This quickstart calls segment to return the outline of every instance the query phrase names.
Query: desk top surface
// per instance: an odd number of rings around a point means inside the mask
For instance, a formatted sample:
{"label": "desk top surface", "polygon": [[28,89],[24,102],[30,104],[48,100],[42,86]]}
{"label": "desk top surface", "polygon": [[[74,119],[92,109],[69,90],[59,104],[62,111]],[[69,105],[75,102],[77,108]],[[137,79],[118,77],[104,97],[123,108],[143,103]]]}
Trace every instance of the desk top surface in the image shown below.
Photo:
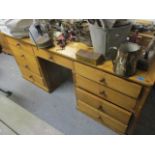
{"label": "desk top surface", "polygon": [[[83,49],[89,52],[89,51],[93,49],[82,43],[78,42],[70,42],[72,43],[68,43],[68,45],[63,49],[62,50],[59,46],[51,47],[53,48],[44,49],[44,50],[60,55],[68,58],[74,61],[79,61],[76,58],[76,53],[79,49]],[[146,72],[147,71],[137,71],[137,73],[135,75],[125,79],[139,84],[147,86],[151,86],[154,85],[155,79],[155,69],[152,68],[155,68],[155,64],[152,64],[152,66],[150,70]],[[102,64],[95,67],[95,68],[99,69],[112,74],[115,75],[115,73],[113,71],[113,66],[112,61],[106,61]],[[35,46],[29,38],[24,38],[26,39],[20,39],[21,41],[32,45]],[[94,67],[94,66],[89,65],[92,67]]]}

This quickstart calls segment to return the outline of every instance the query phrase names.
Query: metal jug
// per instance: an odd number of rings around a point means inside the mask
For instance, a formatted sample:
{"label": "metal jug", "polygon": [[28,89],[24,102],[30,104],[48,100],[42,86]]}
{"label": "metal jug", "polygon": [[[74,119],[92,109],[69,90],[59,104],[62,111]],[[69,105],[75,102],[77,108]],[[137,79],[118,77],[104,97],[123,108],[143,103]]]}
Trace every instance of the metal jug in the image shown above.
{"label": "metal jug", "polygon": [[126,42],[128,43],[122,43],[118,50],[116,47],[113,47],[114,50],[117,50],[116,58],[113,61],[113,69],[116,74],[120,76],[127,77],[134,75],[136,71],[137,66],[137,62],[140,56],[141,47],[137,44],[136,43]]}

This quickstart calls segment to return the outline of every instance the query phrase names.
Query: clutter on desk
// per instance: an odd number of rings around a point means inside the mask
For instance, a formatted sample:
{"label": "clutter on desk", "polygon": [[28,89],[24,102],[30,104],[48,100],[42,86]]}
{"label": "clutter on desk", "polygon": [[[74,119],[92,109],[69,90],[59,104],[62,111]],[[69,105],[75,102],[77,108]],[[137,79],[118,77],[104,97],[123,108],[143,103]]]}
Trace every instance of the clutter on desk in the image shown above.
{"label": "clutter on desk", "polygon": [[87,21],[85,20],[55,20],[55,23],[53,27],[55,28],[54,39],[58,45],[62,48],[64,48],[67,44],[67,43],[71,41],[82,42],[88,45],[88,46],[92,46],[91,41],[88,25]]}
{"label": "clutter on desk", "polygon": [[99,27],[101,27],[107,29],[111,29],[112,28],[124,26],[130,24],[130,22],[126,19],[88,19],[88,22],[93,25],[95,25]]}
{"label": "clutter on desk", "polygon": [[32,23],[33,20],[31,19],[1,19],[0,22],[0,31],[7,34],[7,35],[17,38],[24,38],[29,36],[29,33],[28,28]]}
{"label": "clutter on desk", "polygon": [[76,53],[76,57],[78,60],[83,62],[86,63],[96,66],[104,62],[105,59],[104,58],[102,54],[101,53],[97,53],[93,51],[88,51],[90,52],[80,49],[82,50],[80,50]]}
{"label": "clutter on desk", "polygon": [[150,66],[153,62],[155,59],[155,37],[153,37],[148,45],[146,49],[144,49],[140,58],[139,58],[137,67],[138,69],[147,71],[148,70]]}
{"label": "clutter on desk", "polygon": [[132,31],[145,32],[154,32],[155,31],[155,27],[152,21],[141,20],[137,20],[133,23],[132,27]]}
{"label": "clutter on desk", "polygon": [[48,20],[40,20],[36,19],[34,20],[33,21],[33,22],[29,29],[29,34],[30,38],[38,48],[43,48],[52,47],[53,45],[53,35],[52,28],[50,26],[50,22],[49,24]]}
{"label": "clutter on desk", "polygon": [[[84,62],[89,63],[96,65],[106,60],[112,60],[114,67],[114,71],[117,75],[122,76],[129,76],[133,75],[136,71],[136,67],[141,70],[148,70],[150,65],[155,59],[155,41],[154,37],[147,37],[147,34],[151,35],[155,34],[155,27],[153,23],[149,21],[137,20],[131,23],[131,20],[123,19],[86,19],[88,20],[81,19],[77,20],[47,19],[34,19],[36,20],[20,19],[17,20],[13,19],[9,19],[7,20],[0,20],[0,31],[16,38],[22,38],[30,36],[30,38],[38,48],[44,48],[53,47],[55,44],[61,47],[61,49],[65,48],[70,42],[81,42],[89,46],[93,47],[94,50],[91,52],[87,52],[83,50],[78,51],[76,55],[77,59]],[[145,34],[146,32],[146,37],[141,36],[140,34]]]}
{"label": "clutter on desk", "polygon": [[104,55],[106,59],[111,59],[113,58],[115,53],[110,48],[114,46],[118,48],[121,44],[122,42],[126,41],[127,36],[129,35],[132,24],[127,20],[121,20],[105,19],[107,20],[101,19],[88,19],[90,33],[92,42],[94,49],[95,52],[100,53]]}

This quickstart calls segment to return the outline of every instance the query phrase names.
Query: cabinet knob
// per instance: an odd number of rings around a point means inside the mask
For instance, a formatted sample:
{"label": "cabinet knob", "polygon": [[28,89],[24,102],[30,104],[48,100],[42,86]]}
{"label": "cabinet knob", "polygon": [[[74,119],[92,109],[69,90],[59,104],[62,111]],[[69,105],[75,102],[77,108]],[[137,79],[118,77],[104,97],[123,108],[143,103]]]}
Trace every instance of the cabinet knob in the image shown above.
{"label": "cabinet knob", "polygon": [[20,46],[20,43],[17,43],[16,46]]}
{"label": "cabinet knob", "polygon": [[99,80],[100,83],[104,83],[105,84],[106,83],[106,79],[104,78],[103,78]]}
{"label": "cabinet knob", "polygon": [[104,110],[102,106],[101,105],[98,107],[98,111],[99,110],[104,112]]}
{"label": "cabinet knob", "polygon": [[101,119],[101,116],[98,116],[98,119]]}
{"label": "cabinet knob", "polygon": [[105,91],[101,91],[99,94],[105,97],[107,97],[107,95]]}
{"label": "cabinet knob", "polygon": [[34,82],[35,81],[32,75],[30,75],[29,78]]}
{"label": "cabinet knob", "polygon": [[99,116],[98,118],[103,124],[104,122],[101,116]]}
{"label": "cabinet knob", "polygon": [[29,68],[29,66],[27,65],[25,65],[25,68]]}
{"label": "cabinet knob", "polygon": [[51,56],[49,56],[49,59],[52,60],[54,58]]}

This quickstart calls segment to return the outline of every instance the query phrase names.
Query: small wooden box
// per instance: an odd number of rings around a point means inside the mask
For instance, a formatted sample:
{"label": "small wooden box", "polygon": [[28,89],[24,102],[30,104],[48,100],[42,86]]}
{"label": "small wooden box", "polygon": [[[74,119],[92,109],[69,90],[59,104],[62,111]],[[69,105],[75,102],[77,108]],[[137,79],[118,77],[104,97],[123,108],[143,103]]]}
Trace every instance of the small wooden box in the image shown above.
{"label": "small wooden box", "polygon": [[88,52],[88,51],[83,50],[79,50],[76,54],[76,58],[80,61],[85,62],[83,63],[88,63],[96,66],[97,65],[101,64],[104,60],[104,58],[102,54],[93,52],[93,51]]}

